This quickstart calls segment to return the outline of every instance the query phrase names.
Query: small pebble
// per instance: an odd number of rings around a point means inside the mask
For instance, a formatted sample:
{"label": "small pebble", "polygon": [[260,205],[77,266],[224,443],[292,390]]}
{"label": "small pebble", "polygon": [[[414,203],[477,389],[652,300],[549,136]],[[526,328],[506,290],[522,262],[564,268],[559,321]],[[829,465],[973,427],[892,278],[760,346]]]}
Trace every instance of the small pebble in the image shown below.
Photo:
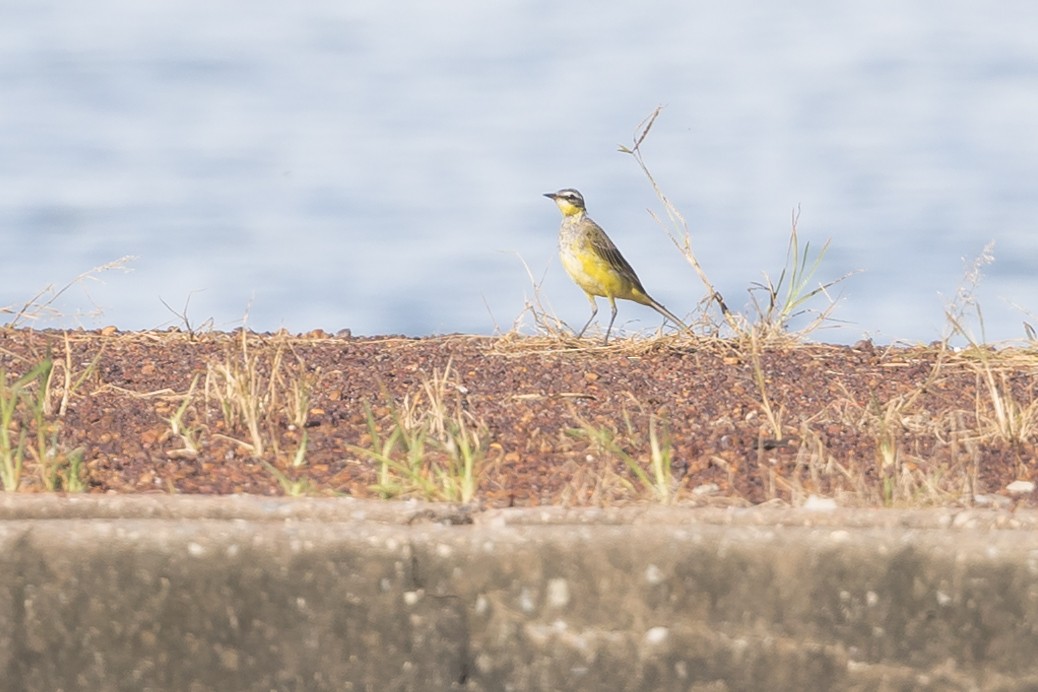
{"label": "small pebble", "polygon": [[1017,480],[1010,483],[1006,486],[1006,490],[1011,494],[1016,495],[1029,494],[1035,491],[1035,483],[1031,481]]}
{"label": "small pebble", "polygon": [[691,491],[692,495],[698,497],[716,494],[721,490],[717,483],[705,483],[694,487]]}

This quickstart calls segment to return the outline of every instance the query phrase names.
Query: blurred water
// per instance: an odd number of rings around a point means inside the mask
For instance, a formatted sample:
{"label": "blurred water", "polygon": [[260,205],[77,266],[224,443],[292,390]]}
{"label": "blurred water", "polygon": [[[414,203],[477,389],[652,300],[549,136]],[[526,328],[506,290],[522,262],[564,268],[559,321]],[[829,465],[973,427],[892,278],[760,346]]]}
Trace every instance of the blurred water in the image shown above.
{"label": "blurred water", "polygon": [[[660,208],[632,158],[616,152],[658,103],[667,106],[644,147],[652,172],[690,222],[699,259],[733,308],[747,305],[746,288],[766,271],[777,276],[783,262],[791,211],[800,206],[800,237],[816,246],[833,241],[818,279],[864,270],[840,285],[839,327],[815,337],[845,343],[862,337],[929,341],[942,335],[944,303],[954,296],[967,264],[993,239],[996,254],[977,293],[989,340],[1017,338],[1038,307],[1034,277],[1038,207],[1038,43],[1033,38],[1038,5],[1020,0],[994,5],[963,1],[796,2],[782,6],[657,0],[605,7],[591,2],[308,3],[97,0],[89,5],[43,0],[6,0],[0,8],[0,260],[0,306],[22,303],[41,288],[123,255],[138,255],[131,273],[108,272],[60,297],[58,324],[144,329],[177,322],[159,300],[181,308],[190,295],[189,317],[230,329],[247,317],[253,329],[352,329],[355,334],[472,332],[509,328],[533,291],[519,257],[542,279],[541,294],[559,316],[578,327],[586,317],[586,299],[565,277],[554,252],[558,213],[540,193],[570,185],[584,192],[592,215],[609,231],[655,297],[679,314],[689,313],[704,294],[694,274],[645,211]],[[619,320],[629,330],[659,325],[654,312],[625,302]]]}

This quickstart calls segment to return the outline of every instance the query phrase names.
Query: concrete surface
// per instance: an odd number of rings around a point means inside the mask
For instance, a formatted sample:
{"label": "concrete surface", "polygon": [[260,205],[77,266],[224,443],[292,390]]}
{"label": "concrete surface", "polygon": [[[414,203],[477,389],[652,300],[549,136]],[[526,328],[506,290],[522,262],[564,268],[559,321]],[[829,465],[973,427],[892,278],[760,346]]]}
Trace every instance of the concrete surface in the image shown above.
{"label": "concrete surface", "polygon": [[0,502],[0,687],[11,690],[867,690],[1007,690],[1038,689],[1038,517],[1030,512],[948,510],[898,511],[649,508],[466,511],[460,508],[406,503],[225,497],[128,496],[34,497],[6,495]]}

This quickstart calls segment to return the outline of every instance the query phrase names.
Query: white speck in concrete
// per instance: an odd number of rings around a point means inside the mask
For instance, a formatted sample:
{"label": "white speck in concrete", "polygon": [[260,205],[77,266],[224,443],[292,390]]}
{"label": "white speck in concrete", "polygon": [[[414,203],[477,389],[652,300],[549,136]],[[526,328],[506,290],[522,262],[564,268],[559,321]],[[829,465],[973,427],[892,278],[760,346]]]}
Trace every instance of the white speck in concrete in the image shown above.
{"label": "white speck in concrete", "polygon": [[937,601],[940,606],[946,606],[950,604],[952,600],[951,596],[940,591],[937,591],[935,595]]}
{"label": "white speck in concrete", "polygon": [[665,578],[662,570],[656,565],[650,563],[645,570],[645,579],[648,584],[653,585],[657,585],[663,582]]}
{"label": "white speck in concrete", "polygon": [[866,593],[866,604],[871,607],[873,607],[877,605],[879,601],[879,597],[877,593],[871,590]]}
{"label": "white speck in concrete", "polygon": [[849,532],[841,529],[842,530],[835,530],[830,533],[830,537],[833,541],[838,542],[844,542],[849,541],[851,537]]}
{"label": "white speck in concrete", "polygon": [[669,628],[661,626],[657,626],[649,629],[645,634],[645,639],[646,643],[653,646],[657,646],[667,641],[669,637]]}
{"label": "white speck in concrete", "polygon": [[475,604],[475,610],[476,614],[483,614],[487,612],[489,608],[489,602],[485,595],[481,594],[477,596]]}
{"label": "white speck in concrete", "polygon": [[835,499],[831,498],[821,497],[813,494],[808,496],[803,506],[804,509],[809,511],[828,512],[834,511],[839,508]]}
{"label": "white speck in concrete", "polygon": [[969,528],[975,526],[976,522],[976,519],[974,514],[968,511],[963,511],[955,514],[955,515],[952,521],[952,527],[957,528]]}
{"label": "white speck in concrete", "polygon": [[422,598],[423,594],[423,590],[418,590],[414,591],[408,591],[403,594],[403,598],[406,605],[412,606],[418,603]]}
{"label": "white speck in concrete", "polygon": [[519,597],[519,606],[522,611],[528,613],[532,613],[536,608],[536,598],[534,593],[529,587],[522,587]]}
{"label": "white speck in concrete", "polygon": [[547,584],[546,596],[547,606],[554,608],[563,608],[569,604],[571,596],[568,581],[562,578],[554,578],[549,580]]}
{"label": "white speck in concrete", "polygon": [[453,549],[449,544],[440,543],[436,545],[436,553],[439,557],[446,558],[451,556],[453,552]]}
{"label": "white speck in concrete", "polygon": [[207,552],[204,546],[196,542],[189,542],[187,545],[187,550],[189,555],[196,558],[204,556]]}

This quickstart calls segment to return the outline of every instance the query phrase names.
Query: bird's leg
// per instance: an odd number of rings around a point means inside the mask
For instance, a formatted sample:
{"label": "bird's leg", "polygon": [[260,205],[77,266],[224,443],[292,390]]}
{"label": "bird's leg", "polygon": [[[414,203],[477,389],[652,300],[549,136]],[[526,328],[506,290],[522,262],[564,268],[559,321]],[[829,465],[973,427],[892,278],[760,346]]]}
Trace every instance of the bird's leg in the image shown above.
{"label": "bird's leg", "polygon": [[589,301],[592,307],[592,312],[587,322],[581,330],[576,334],[576,338],[580,339],[595,317],[597,315],[598,307],[596,300],[591,294],[586,294]]}
{"label": "bird's leg", "polygon": [[608,342],[608,340],[612,327],[617,315],[617,308],[614,297],[608,297],[611,307],[611,318],[608,325],[603,343],[605,346]]}

